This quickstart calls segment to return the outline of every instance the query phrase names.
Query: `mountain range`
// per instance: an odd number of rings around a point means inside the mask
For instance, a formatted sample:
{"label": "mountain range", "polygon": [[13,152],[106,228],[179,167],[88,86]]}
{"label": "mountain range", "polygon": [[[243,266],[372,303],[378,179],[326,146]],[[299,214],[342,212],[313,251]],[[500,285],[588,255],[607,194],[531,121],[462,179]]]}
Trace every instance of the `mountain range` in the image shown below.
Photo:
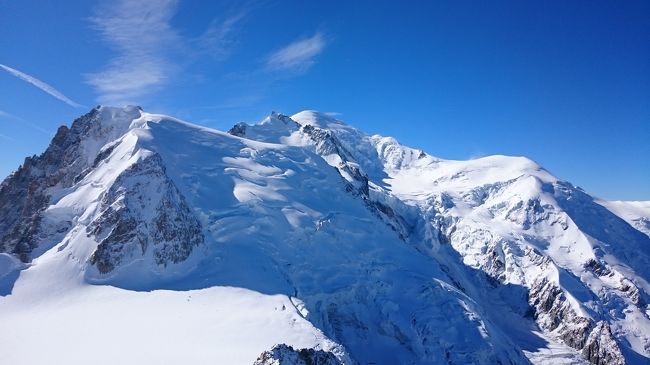
{"label": "mountain range", "polygon": [[238,123],[226,132],[191,124],[166,115],[147,113],[137,106],[117,107],[98,106],[66,126],[60,126],[45,153],[30,157],[0,185],[0,335],[0,357],[5,364],[67,363],[260,364],[650,364],[650,202],[605,201],[594,197],[524,157],[491,156],[464,161],[446,160],[400,144],[395,138],[367,134],[325,113],[305,110],[289,117],[275,112],[257,124]]}

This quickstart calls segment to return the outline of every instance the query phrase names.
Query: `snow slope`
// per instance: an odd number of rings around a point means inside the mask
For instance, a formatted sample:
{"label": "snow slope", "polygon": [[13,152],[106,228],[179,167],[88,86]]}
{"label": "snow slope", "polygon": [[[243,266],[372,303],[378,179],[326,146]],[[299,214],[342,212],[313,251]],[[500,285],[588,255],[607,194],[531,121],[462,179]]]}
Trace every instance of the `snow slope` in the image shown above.
{"label": "snow slope", "polygon": [[597,203],[603,206],[615,214],[622,218],[631,225],[640,231],[650,236],[650,201],[610,201],[598,200]]}
{"label": "snow slope", "polygon": [[0,301],[0,321],[13,330],[0,332],[0,354],[12,364],[54,362],[85,363],[90,358],[99,363],[209,363],[252,364],[256,359],[297,358],[290,348],[323,350],[310,353],[347,364],[528,363],[646,363],[650,357],[650,322],[648,309],[650,238],[628,223],[635,220],[559,179],[526,158],[494,156],[468,161],[443,160],[397,143],[392,137],[369,136],[330,116],[309,110],[290,117],[275,113],[256,125],[237,124],[227,134],[135,108],[98,107],[59,132],[44,155],[32,158],[0,185]]}

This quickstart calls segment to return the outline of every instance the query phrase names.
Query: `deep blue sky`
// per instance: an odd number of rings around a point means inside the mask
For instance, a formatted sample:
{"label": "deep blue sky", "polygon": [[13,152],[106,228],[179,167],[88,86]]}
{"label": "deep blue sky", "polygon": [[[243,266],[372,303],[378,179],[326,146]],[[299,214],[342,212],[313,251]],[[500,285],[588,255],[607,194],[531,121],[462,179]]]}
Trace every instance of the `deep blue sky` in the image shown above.
{"label": "deep blue sky", "polygon": [[[307,108],[340,114],[339,118],[367,132],[394,136],[404,143],[443,158],[464,159],[491,154],[525,155],[537,161],[550,171],[600,197],[612,199],[650,200],[650,1],[401,1],[300,1],[232,2],[196,1],[86,1],[0,0],[0,139],[0,176],[18,167],[25,156],[42,152],[59,124],[66,124],[98,103],[137,103],[152,112],[162,112],[223,130],[238,121],[256,122],[273,110],[290,114]],[[49,94],[36,87],[30,76],[50,85]]]}

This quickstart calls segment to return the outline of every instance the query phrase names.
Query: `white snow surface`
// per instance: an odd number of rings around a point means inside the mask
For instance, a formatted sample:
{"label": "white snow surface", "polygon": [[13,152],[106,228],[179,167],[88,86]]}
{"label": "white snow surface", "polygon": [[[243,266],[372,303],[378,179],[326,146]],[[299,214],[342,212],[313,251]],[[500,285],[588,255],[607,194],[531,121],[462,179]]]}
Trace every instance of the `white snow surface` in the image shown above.
{"label": "white snow surface", "polygon": [[[492,156],[466,161],[444,160],[402,145],[393,138],[366,134],[326,114],[307,110],[287,118],[275,113],[256,125],[247,125],[245,135],[241,137],[133,108],[101,108],[100,122],[110,126],[107,134],[88,141],[85,156],[91,162],[102,149],[115,147],[103,161],[72,188],[53,192],[54,201],[44,214],[44,222],[70,221],[74,224],[62,239],[59,234],[30,264],[23,264],[8,255],[0,254],[0,347],[3,364],[67,363],[72,364],[210,363],[215,364],[252,364],[259,354],[279,343],[332,351],[343,364],[531,363],[578,364],[587,362],[559,338],[560,327],[550,332],[526,315],[526,290],[542,279],[560,287],[574,315],[594,320],[608,320],[628,363],[648,363],[650,356],[650,310],[646,302],[634,303],[627,286],[637,289],[643,299],[650,289],[647,219],[650,207],[647,202],[598,202],[525,157]],[[89,261],[99,242],[86,230],[99,215],[102,196],[128,168],[154,154],[161,157],[167,173],[200,222],[206,241],[183,262],[159,266],[147,255],[107,273],[99,273]],[[338,148],[316,141],[303,130],[308,125],[327,131]],[[586,268],[590,260],[600,260],[612,273],[601,277]],[[355,174],[355,170],[368,177],[367,197],[355,189],[364,186]],[[503,285],[490,286],[486,274]]]}
{"label": "white snow surface", "polygon": [[650,236],[650,201],[612,201],[598,200],[597,203],[602,205],[640,231]]}

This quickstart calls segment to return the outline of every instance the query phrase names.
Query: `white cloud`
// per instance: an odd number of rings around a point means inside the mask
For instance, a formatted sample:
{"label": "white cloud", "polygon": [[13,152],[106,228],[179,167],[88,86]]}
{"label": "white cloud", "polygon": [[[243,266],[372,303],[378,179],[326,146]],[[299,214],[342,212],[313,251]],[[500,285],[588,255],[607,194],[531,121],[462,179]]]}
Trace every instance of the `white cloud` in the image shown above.
{"label": "white cloud", "polygon": [[219,60],[225,59],[229,54],[232,48],[237,42],[233,34],[238,27],[242,20],[246,15],[245,10],[241,12],[223,19],[214,19],[203,34],[199,38],[197,43],[201,51]]}
{"label": "white cloud", "polygon": [[171,21],[178,8],[178,0],[117,0],[97,9],[95,16],[90,19],[92,25],[100,34],[102,38],[116,53],[102,71],[87,75],[87,82],[95,88],[100,103],[113,104],[136,104],[142,102],[142,98],[153,93],[169,82],[178,71],[206,53],[218,60],[224,60],[228,55],[231,47],[236,43],[233,34],[241,20],[246,16],[246,9],[233,15],[213,20],[201,36],[191,39],[183,36],[172,26]]}
{"label": "white cloud", "polygon": [[94,87],[99,95],[99,101],[103,103],[132,103],[144,95],[153,91],[165,83],[175,67],[169,56],[171,52],[182,46],[181,38],[171,25],[170,21],[176,10],[177,1],[173,0],[120,0],[99,8],[90,20],[94,28],[99,31],[104,41],[116,51],[116,56],[111,59],[104,70],[87,76],[88,83]]}
{"label": "white cloud", "polygon": [[315,57],[319,55],[324,50],[326,43],[324,36],[320,33],[316,33],[313,37],[296,41],[277,51],[271,54],[267,61],[267,68],[274,70],[280,70],[301,72],[306,70],[313,65]]}
{"label": "white cloud", "polygon": [[17,77],[29,83],[65,103],[76,108],[83,107],[83,106],[73,101],[67,97],[50,85],[32,76],[10,67],[0,63],[0,68]]}

